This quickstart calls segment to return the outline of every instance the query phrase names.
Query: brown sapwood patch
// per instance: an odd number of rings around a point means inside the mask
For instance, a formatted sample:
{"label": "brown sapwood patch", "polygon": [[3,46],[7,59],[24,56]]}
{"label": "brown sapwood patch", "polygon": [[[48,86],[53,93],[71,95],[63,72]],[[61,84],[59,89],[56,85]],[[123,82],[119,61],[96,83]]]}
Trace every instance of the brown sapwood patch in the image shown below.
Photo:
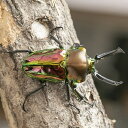
{"label": "brown sapwood patch", "polygon": [[16,38],[20,32],[20,30],[16,24],[13,18],[13,17],[9,11],[5,3],[1,2],[0,3],[0,44],[5,47],[9,46],[8,45],[16,40]]}

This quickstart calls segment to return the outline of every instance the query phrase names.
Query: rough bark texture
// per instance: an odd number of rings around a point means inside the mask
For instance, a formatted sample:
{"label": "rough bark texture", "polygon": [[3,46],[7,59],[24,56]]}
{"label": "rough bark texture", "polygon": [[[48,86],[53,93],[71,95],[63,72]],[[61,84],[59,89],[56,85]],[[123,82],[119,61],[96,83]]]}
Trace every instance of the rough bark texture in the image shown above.
{"label": "rough bark texture", "polygon": [[[14,54],[16,55],[8,54],[0,54],[0,94],[7,121],[8,121],[10,128],[112,128],[113,124],[111,120],[106,115],[98,94],[94,85],[91,75],[88,75],[85,82],[82,84],[78,84],[78,88],[79,92],[87,97],[90,103],[94,102],[94,106],[90,107],[89,105],[82,102],[78,102],[72,94],[72,101],[80,110],[80,114],[73,108],[67,105],[66,94],[64,83],[48,83],[47,87],[30,97],[26,103],[27,113],[22,110],[22,105],[25,98],[25,95],[32,91],[41,86],[41,83],[37,80],[27,77],[24,74],[21,69],[21,62],[23,58],[27,53]],[[49,0],[0,0],[0,44],[5,47],[9,50],[22,49],[29,49],[33,51],[49,48],[53,48],[58,47],[58,44],[49,38],[47,33],[53,28],[57,26],[63,27],[63,30],[55,31],[55,36],[62,41],[63,46],[67,49],[74,43],[79,42],[76,35],[73,25],[68,7],[65,0],[57,0],[55,5]],[[50,18],[48,22],[44,17]],[[43,30],[38,30],[39,25]]]}

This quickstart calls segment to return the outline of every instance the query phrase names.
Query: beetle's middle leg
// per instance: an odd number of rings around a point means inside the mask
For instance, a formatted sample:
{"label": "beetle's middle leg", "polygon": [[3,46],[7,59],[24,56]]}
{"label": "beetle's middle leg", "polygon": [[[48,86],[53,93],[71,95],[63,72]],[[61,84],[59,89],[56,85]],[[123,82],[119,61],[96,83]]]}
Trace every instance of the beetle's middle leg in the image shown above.
{"label": "beetle's middle leg", "polygon": [[82,96],[76,89],[76,83],[75,85],[73,81],[72,80],[70,86],[73,92],[78,99],[80,101],[84,101],[84,102],[92,107],[93,107],[93,104],[89,103],[87,98]]}
{"label": "beetle's middle leg", "polygon": [[26,95],[25,99],[23,103],[23,106],[22,107],[25,112],[27,112],[27,110],[25,108],[25,104],[28,98],[33,94],[44,88],[46,85],[46,81],[43,81],[42,84],[42,86],[33,91]]}
{"label": "beetle's middle leg", "polygon": [[80,109],[76,107],[76,106],[71,103],[70,98],[69,83],[69,82],[66,78],[65,82],[67,95],[67,99],[69,103],[69,105],[73,107],[77,110],[78,110],[78,113],[80,113]]}
{"label": "beetle's middle leg", "polygon": [[67,100],[70,101],[70,96],[69,87],[69,83],[67,79],[66,78],[65,82],[67,95]]}
{"label": "beetle's middle leg", "polygon": [[13,53],[11,54],[20,53],[27,53],[25,52],[29,53],[33,53],[32,52],[31,50],[16,50],[12,51],[0,51],[0,53]]}
{"label": "beetle's middle leg", "polygon": [[11,56],[13,60],[15,65],[14,66],[14,70],[17,70],[17,63],[16,65],[15,60],[13,56],[13,55],[17,53],[26,53],[26,52],[30,54],[31,53],[33,52],[30,50],[14,50],[14,51],[10,49],[9,51],[8,51],[4,49],[2,50],[0,50],[0,54],[10,54],[10,56]]}
{"label": "beetle's middle leg", "polygon": [[54,31],[55,31],[59,29],[63,29],[63,27],[57,27],[53,29],[52,29],[49,35],[51,38],[52,39],[56,41],[58,43],[60,48],[63,48],[62,43],[61,45],[61,41],[60,41],[53,36]]}

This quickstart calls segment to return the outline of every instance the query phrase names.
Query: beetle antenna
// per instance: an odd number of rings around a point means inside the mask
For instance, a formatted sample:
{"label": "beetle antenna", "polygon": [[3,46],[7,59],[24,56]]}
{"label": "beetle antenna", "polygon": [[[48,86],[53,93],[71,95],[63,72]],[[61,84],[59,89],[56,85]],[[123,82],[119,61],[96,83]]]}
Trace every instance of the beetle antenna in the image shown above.
{"label": "beetle antenna", "polygon": [[99,55],[97,55],[95,56],[95,60],[100,60],[106,57],[112,56],[119,53],[125,53],[119,46],[117,49],[107,52],[103,53]]}
{"label": "beetle antenna", "polygon": [[94,76],[100,80],[105,82],[106,83],[117,86],[123,84],[122,80],[121,82],[120,80],[119,82],[111,80],[99,74],[97,70],[95,70],[93,74]]}

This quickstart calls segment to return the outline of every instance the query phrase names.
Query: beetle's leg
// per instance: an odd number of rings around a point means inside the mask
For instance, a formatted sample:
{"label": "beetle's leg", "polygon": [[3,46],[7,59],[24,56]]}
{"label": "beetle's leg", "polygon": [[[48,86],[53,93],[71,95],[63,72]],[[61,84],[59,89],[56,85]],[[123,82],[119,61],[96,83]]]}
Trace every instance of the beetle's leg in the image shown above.
{"label": "beetle's leg", "polygon": [[112,56],[119,53],[126,53],[119,47],[116,49],[105,53],[99,54],[101,55],[96,55],[95,58],[97,60],[103,59],[105,57]]}
{"label": "beetle's leg", "polygon": [[73,92],[77,98],[81,101],[85,98],[76,90],[76,83],[75,85],[73,81],[72,80],[70,86]]}
{"label": "beetle's leg", "polygon": [[119,82],[111,80],[99,74],[98,71],[94,70],[96,71],[93,73],[95,77],[102,81],[103,81],[109,84],[117,86],[124,83],[122,81],[119,81]]}
{"label": "beetle's leg", "polygon": [[78,49],[80,46],[80,44],[76,43],[75,43],[69,48],[72,49]]}
{"label": "beetle's leg", "polygon": [[78,99],[80,101],[84,101],[84,102],[92,107],[94,105],[89,103],[87,98],[82,96],[76,89],[76,83],[75,85],[73,81],[72,80],[70,86],[73,92]]}
{"label": "beetle's leg", "polygon": [[42,86],[33,91],[26,95],[25,99],[23,103],[23,106],[22,107],[25,112],[27,112],[27,110],[25,108],[25,104],[28,98],[33,94],[44,88],[46,86],[46,82],[44,80],[43,84],[44,83]]}
{"label": "beetle's leg", "polygon": [[[18,53],[24,53],[28,52],[29,54],[33,52],[29,50],[13,50],[15,51],[11,50],[9,51],[3,50],[2,51],[1,49],[0,54],[7,54],[5,53],[10,54],[10,57],[11,55],[14,61],[15,61],[14,56],[13,58],[13,54]],[[17,64],[15,63],[15,65],[13,69],[15,70],[19,70],[17,68]]]}
{"label": "beetle's leg", "polygon": [[69,86],[69,82],[66,78],[65,82],[67,95],[67,100],[70,101],[70,97]]}
{"label": "beetle's leg", "polygon": [[78,43],[74,43],[72,47],[71,45],[71,49],[77,49],[82,46],[83,45],[81,45]]}
{"label": "beetle's leg", "polygon": [[11,54],[20,53],[24,53],[25,52],[32,53],[32,51],[30,50],[15,50],[13,51],[0,51],[0,53],[13,53]]}
{"label": "beetle's leg", "polygon": [[57,27],[53,29],[52,29],[49,35],[51,38],[52,39],[56,41],[59,45],[60,48],[64,48],[63,47],[60,41],[53,36],[53,32],[56,30],[61,29],[59,28],[64,29],[61,27]]}
{"label": "beetle's leg", "polygon": [[79,43],[75,43],[74,42],[73,47],[77,48],[81,46]]}
{"label": "beetle's leg", "polygon": [[70,97],[69,86],[69,82],[66,78],[65,82],[67,95],[67,99],[69,103],[69,105],[75,108],[78,112],[79,113],[80,113],[80,109],[78,108],[70,102]]}

